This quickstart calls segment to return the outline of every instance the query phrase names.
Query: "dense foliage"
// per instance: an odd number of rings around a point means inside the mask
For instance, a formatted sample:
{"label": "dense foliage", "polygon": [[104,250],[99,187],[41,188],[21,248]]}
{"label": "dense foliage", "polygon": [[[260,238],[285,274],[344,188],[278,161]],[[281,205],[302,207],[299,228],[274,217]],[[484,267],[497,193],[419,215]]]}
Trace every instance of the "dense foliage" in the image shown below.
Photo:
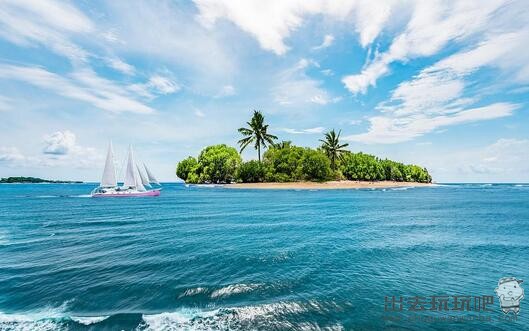
{"label": "dense foliage", "polygon": [[238,170],[237,177],[241,182],[246,183],[250,183],[263,182],[265,179],[265,168],[262,163],[255,160],[251,160],[241,164]]}
{"label": "dense foliage", "polygon": [[197,160],[192,157],[182,160],[177,166],[177,176],[189,183],[230,183],[235,181],[238,170],[242,161],[240,156],[236,149],[223,144],[205,147],[201,152]]}
{"label": "dense foliage", "polygon": [[331,160],[323,150],[298,147],[286,141],[271,147],[265,152],[262,163],[256,160],[243,162],[235,149],[224,145],[209,146],[203,150],[197,160],[192,157],[182,160],[177,167],[177,176],[189,183],[228,183],[237,181],[246,183],[257,182],[323,181],[328,180],[342,179],[364,181],[379,181],[384,180],[410,182],[421,182],[428,183],[433,180],[427,170],[416,165],[407,165],[387,159],[382,160],[370,154],[346,152],[341,155],[340,160],[336,162],[337,169],[333,171],[331,167]]}
{"label": "dense foliage", "polygon": [[189,176],[194,174],[196,175],[197,174],[198,166],[198,162],[195,158],[191,156],[187,158],[178,163],[176,173],[178,177],[185,181],[188,181]]}
{"label": "dense foliage", "polygon": [[381,180],[430,183],[433,180],[427,170],[416,165],[408,165],[390,160],[381,160],[372,155],[367,154],[361,153],[348,153],[344,156],[341,167],[341,171],[345,177],[350,180],[361,180],[374,181]]}
{"label": "dense foliage", "polygon": [[302,147],[294,146],[289,142],[283,142],[267,150],[264,155],[264,163],[266,170],[265,180],[269,182],[281,182],[298,181],[303,179],[301,160],[303,156],[304,150]]}

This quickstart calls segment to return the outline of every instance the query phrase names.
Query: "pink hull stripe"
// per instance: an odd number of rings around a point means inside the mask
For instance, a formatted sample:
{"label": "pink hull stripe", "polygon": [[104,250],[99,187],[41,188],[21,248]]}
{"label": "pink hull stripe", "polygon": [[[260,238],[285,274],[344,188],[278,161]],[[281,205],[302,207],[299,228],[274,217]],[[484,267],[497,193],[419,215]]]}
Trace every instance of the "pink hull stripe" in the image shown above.
{"label": "pink hull stripe", "polygon": [[138,197],[155,196],[159,196],[160,194],[160,190],[152,190],[148,191],[135,193],[110,193],[112,194],[96,193],[91,196],[93,197]]}

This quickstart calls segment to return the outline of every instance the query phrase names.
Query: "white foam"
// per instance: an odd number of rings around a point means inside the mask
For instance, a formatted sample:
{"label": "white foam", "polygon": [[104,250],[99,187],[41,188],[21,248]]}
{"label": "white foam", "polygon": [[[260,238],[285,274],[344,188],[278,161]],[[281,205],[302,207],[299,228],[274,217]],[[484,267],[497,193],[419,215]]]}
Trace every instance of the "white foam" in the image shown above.
{"label": "white foam", "polygon": [[93,317],[87,316],[73,316],[70,318],[74,321],[84,325],[89,325],[93,324],[98,323],[107,319],[110,316],[91,316]]}
{"label": "white foam", "polygon": [[226,297],[235,294],[246,293],[254,290],[263,285],[261,284],[232,284],[225,287],[216,290],[212,292],[211,297],[214,298]]}
{"label": "white foam", "polygon": [[185,290],[182,294],[179,295],[179,299],[180,298],[188,296],[193,296],[198,294],[207,292],[208,290],[207,288],[203,287],[196,287],[198,288],[193,288]]}

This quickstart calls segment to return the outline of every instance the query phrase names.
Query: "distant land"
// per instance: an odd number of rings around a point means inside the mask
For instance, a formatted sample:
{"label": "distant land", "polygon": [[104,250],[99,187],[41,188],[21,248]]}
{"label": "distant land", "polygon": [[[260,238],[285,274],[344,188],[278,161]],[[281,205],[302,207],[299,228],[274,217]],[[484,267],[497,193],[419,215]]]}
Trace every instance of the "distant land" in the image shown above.
{"label": "distant land", "polygon": [[67,181],[53,180],[49,180],[33,177],[10,177],[6,178],[2,178],[0,179],[0,183],[84,183],[81,181]]}

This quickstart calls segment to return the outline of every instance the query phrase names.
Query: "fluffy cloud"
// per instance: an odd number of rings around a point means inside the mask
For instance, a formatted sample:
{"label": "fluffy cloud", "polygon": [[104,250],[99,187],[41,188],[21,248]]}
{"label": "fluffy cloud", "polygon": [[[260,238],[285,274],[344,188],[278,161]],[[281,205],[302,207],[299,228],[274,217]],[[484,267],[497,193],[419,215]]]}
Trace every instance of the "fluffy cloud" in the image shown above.
{"label": "fluffy cloud", "polygon": [[387,20],[396,2],[391,0],[370,1],[366,0],[314,0],[310,1],[298,0],[287,1],[277,0],[267,1],[266,4],[258,0],[241,0],[237,1],[223,0],[194,0],[199,10],[198,20],[205,26],[212,27],[220,19],[226,19],[232,22],[242,30],[252,35],[256,38],[263,49],[271,51],[279,55],[285,54],[289,48],[284,41],[297,29],[303,24],[305,16],[316,15],[320,14],[337,20],[353,22],[355,31],[359,34],[362,46],[367,46],[378,36]]}
{"label": "fluffy cloud", "polygon": [[320,81],[310,78],[304,71],[310,66],[319,66],[316,62],[302,58],[296,65],[280,73],[278,80],[279,84],[272,89],[272,93],[275,101],[279,104],[284,106],[305,104],[310,103],[321,105],[325,105],[338,100],[332,98],[327,91],[322,88]]}
{"label": "fluffy cloud", "polygon": [[67,130],[63,132],[58,131],[44,137],[45,146],[43,150],[43,154],[63,155],[67,154],[76,148],[76,138],[74,134],[70,131]]}
{"label": "fluffy cloud", "polygon": [[28,155],[21,152],[18,148],[12,147],[0,147],[0,163],[5,166],[11,167],[34,168],[63,167],[86,169],[90,169],[101,166],[103,159],[103,154],[94,148],[82,146],[77,144],[75,134],[69,130],[53,132],[43,137],[43,142],[44,146],[41,155]]}

